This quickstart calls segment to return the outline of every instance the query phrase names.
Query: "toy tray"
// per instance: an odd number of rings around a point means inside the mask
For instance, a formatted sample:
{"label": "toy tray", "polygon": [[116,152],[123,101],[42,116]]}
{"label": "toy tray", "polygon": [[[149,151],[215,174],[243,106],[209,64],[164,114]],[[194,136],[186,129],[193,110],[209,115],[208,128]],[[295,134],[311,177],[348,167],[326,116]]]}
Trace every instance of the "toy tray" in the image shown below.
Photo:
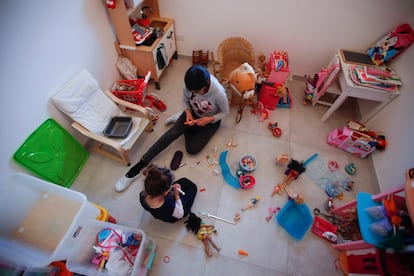
{"label": "toy tray", "polygon": [[312,224],[313,220],[309,207],[305,204],[298,204],[292,200],[288,200],[288,201],[276,217],[277,222],[292,236],[297,240],[301,240],[305,234]]}
{"label": "toy tray", "polygon": [[103,133],[105,136],[115,138],[123,138],[127,137],[131,129],[132,125],[132,118],[130,117],[113,117]]}
{"label": "toy tray", "polygon": [[76,140],[62,127],[54,119],[48,119],[37,128],[23,143],[13,155],[15,162],[41,178],[47,181],[69,188],[88,159],[89,154],[83,146]]}

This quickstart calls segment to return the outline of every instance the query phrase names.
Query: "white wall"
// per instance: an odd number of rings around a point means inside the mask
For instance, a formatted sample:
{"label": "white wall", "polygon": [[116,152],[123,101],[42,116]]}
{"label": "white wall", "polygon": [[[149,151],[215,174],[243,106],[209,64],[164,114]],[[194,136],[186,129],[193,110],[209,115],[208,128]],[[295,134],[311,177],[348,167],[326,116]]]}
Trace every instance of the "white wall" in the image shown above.
{"label": "white wall", "polygon": [[47,101],[57,87],[82,68],[89,70],[100,83],[103,88],[109,87],[118,76],[115,66],[117,55],[113,45],[114,38],[107,15],[105,11],[103,1],[89,1],[79,0],[63,1],[45,0],[33,1],[18,0],[14,1],[0,1],[0,24],[2,41],[0,45],[1,64],[0,79],[3,87],[0,92],[1,98],[0,121],[0,173],[0,184],[9,176],[16,171],[23,171],[12,159],[12,155],[28,136],[32,132],[47,118],[52,117],[61,123],[64,127],[72,132],[69,121]]}
{"label": "white wall", "polygon": [[365,50],[372,43],[395,26],[405,21],[414,20],[414,0],[397,0],[393,1],[383,0],[267,0],[241,0],[235,1],[211,0],[207,1],[193,0],[158,0],[162,16],[175,18],[176,24],[176,34],[185,40],[177,42],[179,54],[192,55],[192,50],[201,49],[205,50],[216,51],[219,43],[225,38],[231,36],[242,36],[251,42],[257,53],[262,52],[266,55],[275,49],[286,49],[289,53],[291,70],[296,74],[301,75],[317,71],[328,63],[331,57],[339,48],[357,50]]}
{"label": "white wall", "polygon": [[373,118],[368,124],[372,129],[383,131],[386,135],[388,146],[386,150],[377,155],[373,158],[380,189],[383,190],[389,187],[395,187],[405,182],[404,174],[407,168],[414,167],[414,68],[414,45],[412,45],[392,63],[392,66],[397,69],[402,78],[404,84],[399,92],[402,94],[385,107],[383,111]]}
{"label": "white wall", "polygon": [[[0,80],[4,87],[1,92],[0,127],[0,184],[12,173],[23,170],[12,161],[12,155],[30,133],[49,117],[55,118],[67,129],[73,133],[68,120],[47,101],[58,86],[82,68],[88,69],[105,89],[119,77],[114,65],[117,57],[113,44],[114,38],[103,0],[77,0],[65,1],[45,0],[31,1],[0,1],[0,32],[2,39],[0,50],[1,63]],[[339,48],[362,50],[398,24],[408,21],[414,28],[414,0],[346,0],[245,0],[231,1],[159,0],[161,16],[175,18],[177,36],[184,39],[178,42],[178,54],[191,55],[194,49],[215,51],[220,41],[229,36],[241,35],[251,41],[257,53],[262,52],[266,54],[275,49],[284,49],[289,52],[290,66],[294,74],[314,73],[327,63],[332,55]],[[414,127],[410,119],[414,118],[412,109],[414,85],[411,78],[414,59],[414,45],[395,62],[395,69],[401,73],[405,84],[399,97],[374,119],[372,129],[383,129],[389,139],[389,149],[374,157],[377,173],[381,186],[392,185],[402,179],[401,173],[406,167],[414,166],[412,144]],[[394,166],[387,166],[390,159]]]}

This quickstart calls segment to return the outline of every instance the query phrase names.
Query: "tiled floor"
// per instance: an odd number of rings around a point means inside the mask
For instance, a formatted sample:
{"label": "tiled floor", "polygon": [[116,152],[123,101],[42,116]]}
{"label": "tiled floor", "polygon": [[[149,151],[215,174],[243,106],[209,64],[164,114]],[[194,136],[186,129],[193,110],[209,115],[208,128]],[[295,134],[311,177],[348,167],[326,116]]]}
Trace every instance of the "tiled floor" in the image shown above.
{"label": "tiled floor", "polygon": [[[219,234],[211,236],[222,249],[210,258],[205,256],[202,244],[192,232],[187,232],[182,221],[172,224],[157,221],[140,206],[138,196],[143,187],[142,177],[123,193],[117,193],[114,188],[115,181],[126,172],[127,167],[92,153],[86,165],[71,188],[85,193],[89,200],[106,208],[119,224],[142,229],[156,241],[156,255],[150,275],[343,275],[334,265],[338,253],[328,242],[317,237],[309,230],[301,241],[294,240],[273,218],[269,223],[265,220],[269,207],[283,207],[287,200],[287,195],[270,197],[274,185],[283,179],[285,168],[275,165],[275,157],[285,152],[295,159],[303,161],[316,152],[324,161],[333,160],[338,162],[343,173],[345,165],[351,162],[355,163],[359,173],[351,178],[355,181],[355,188],[353,192],[346,192],[346,197],[343,201],[335,200],[335,206],[354,198],[354,192],[362,191],[377,193],[378,187],[370,158],[358,159],[347,153],[326,144],[326,136],[329,131],[342,126],[350,119],[358,119],[352,102],[348,100],[327,122],[322,123],[320,119],[328,107],[320,106],[302,105],[304,83],[299,80],[288,81],[293,100],[292,109],[278,108],[272,111],[269,119],[259,123],[258,117],[250,113],[250,107],[246,107],[242,120],[239,124],[235,124],[237,106],[232,106],[232,113],[223,121],[220,129],[203,151],[194,157],[184,153],[183,162],[204,161],[207,155],[214,155],[215,146],[219,153],[228,149],[227,163],[233,167],[242,154],[249,153],[255,155],[259,163],[254,175],[257,182],[252,190],[236,190],[226,183],[221,175],[214,175],[213,169],[202,163],[192,168],[188,165],[178,169],[175,173],[176,178],[187,177],[191,179],[201,188],[205,188],[205,192],[199,192],[193,206],[193,212],[204,210],[220,217],[232,220],[236,212],[248,202],[249,198],[260,195],[261,199],[256,206],[242,213],[240,222],[234,225],[208,218],[203,219],[205,223],[214,225]],[[148,90],[159,94],[168,107],[164,113],[158,112],[160,119],[152,133],[146,133],[129,155],[135,163],[158,136],[168,128],[164,124],[165,118],[181,110],[181,97],[184,73],[191,64],[191,59],[187,57],[180,57],[165,71],[161,81],[161,90],[155,90],[153,83]],[[323,210],[327,197],[324,191],[311,181],[305,173],[290,185],[292,191],[302,194],[308,207],[312,210],[316,208]],[[183,139],[179,138],[157,157],[153,162],[160,166],[168,166],[176,150],[185,151]],[[284,134],[279,138],[275,138],[266,126],[270,120],[277,121]],[[247,251],[250,255],[243,257],[238,255],[239,248]],[[237,147],[227,147],[229,140],[237,143]],[[170,263],[163,262],[164,256],[169,256]]]}

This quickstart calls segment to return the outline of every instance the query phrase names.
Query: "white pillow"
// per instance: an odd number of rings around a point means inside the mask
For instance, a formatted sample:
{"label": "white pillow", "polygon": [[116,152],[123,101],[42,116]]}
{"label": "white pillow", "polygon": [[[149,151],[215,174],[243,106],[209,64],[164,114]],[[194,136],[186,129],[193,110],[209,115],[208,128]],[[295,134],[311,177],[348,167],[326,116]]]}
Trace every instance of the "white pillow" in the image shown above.
{"label": "white pillow", "polygon": [[111,119],[113,117],[119,114],[119,109],[113,101],[106,96],[99,86],[97,82],[88,71],[82,70],[60,87],[52,98],[52,100],[57,107],[63,112],[69,116],[75,121],[79,123],[90,131],[96,133],[101,134]]}

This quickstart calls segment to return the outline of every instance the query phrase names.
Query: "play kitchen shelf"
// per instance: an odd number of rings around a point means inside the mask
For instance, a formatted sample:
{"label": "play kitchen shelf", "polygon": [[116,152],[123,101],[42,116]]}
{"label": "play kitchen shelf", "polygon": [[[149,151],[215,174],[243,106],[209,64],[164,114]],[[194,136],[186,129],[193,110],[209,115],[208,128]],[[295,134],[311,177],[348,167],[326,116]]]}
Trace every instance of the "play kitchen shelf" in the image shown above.
{"label": "play kitchen shelf", "polygon": [[[157,0],[131,1],[117,1],[114,8],[107,8],[109,14],[117,36],[118,40],[115,44],[116,49],[118,53],[130,59],[132,63],[136,66],[138,76],[143,76],[149,71],[151,71],[151,77],[155,83],[156,89],[160,89],[160,79],[162,74],[171,62],[173,58],[177,59],[177,51],[174,24],[174,20],[169,18],[160,18],[159,6]],[[131,20],[143,24],[148,24],[148,27],[154,30],[150,37],[141,43],[137,43],[134,37],[131,24]]]}

